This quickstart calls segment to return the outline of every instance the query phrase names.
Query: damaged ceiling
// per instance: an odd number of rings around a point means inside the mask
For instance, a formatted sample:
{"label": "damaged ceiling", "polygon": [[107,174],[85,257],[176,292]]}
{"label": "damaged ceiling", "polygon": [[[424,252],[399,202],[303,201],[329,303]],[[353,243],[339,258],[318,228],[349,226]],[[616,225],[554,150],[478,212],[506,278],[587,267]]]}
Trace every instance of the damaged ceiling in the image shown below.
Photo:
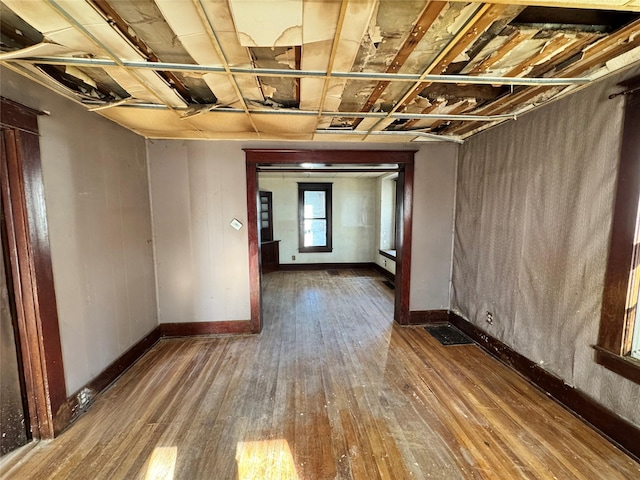
{"label": "damaged ceiling", "polygon": [[603,76],[635,63],[640,59],[640,0],[516,0],[491,2],[401,0],[1,0],[1,63],[147,138],[252,139],[393,142],[428,141],[463,141],[466,137],[568,93]]}

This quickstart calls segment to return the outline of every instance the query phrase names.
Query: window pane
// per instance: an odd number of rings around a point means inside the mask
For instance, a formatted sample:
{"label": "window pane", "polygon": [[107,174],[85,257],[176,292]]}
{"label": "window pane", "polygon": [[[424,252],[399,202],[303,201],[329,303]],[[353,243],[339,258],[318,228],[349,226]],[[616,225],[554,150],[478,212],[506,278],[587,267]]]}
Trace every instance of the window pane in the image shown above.
{"label": "window pane", "polygon": [[304,220],[304,247],[308,247],[327,246],[327,228],[326,220]]}
{"label": "window pane", "polygon": [[304,218],[326,218],[325,201],[325,191],[304,191]]}

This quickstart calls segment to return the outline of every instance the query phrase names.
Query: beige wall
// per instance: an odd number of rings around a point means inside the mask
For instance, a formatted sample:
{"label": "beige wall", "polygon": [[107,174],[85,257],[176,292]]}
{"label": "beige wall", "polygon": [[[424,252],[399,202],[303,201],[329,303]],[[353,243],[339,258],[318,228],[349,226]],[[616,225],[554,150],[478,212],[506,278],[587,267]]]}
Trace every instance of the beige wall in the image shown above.
{"label": "beige wall", "polygon": [[99,374],[102,370],[150,331],[157,326],[149,199],[145,158],[145,140],[32,82],[6,69],[1,69],[1,94],[33,108],[49,111],[51,115],[39,117],[41,153],[53,271],[59,317],[63,357],[68,394],[72,393]]}
{"label": "beige wall", "polygon": [[[372,178],[333,178],[281,176],[277,178],[259,176],[260,189],[273,192],[274,239],[280,240],[280,264],[328,263],[350,263],[373,262],[376,242],[375,193],[376,181]],[[298,249],[298,182],[332,183],[332,227],[332,252],[312,253],[300,253]],[[291,260],[294,255],[297,260]]]}
{"label": "beige wall", "polygon": [[452,239],[456,185],[456,165],[458,149],[457,145],[449,143],[439,143],[424,146],[416,153],[414,189],[411,291],[410,298],[410,309],[414,311],[440,309],[449,309],[449,301],[452,249]]}
{"label": "beige wall", "polygon": [[[595,84],[578,93],[472,138],[463,146],[459,160],[452,305],[465,317],[542,367],[634,423],[640,426],[640,386],[596,364],[592,345],[597,342],[604,276],[607,259],[624,109],[624,97],[608,99],[622,79],[640,73],[635,70]],[[493,325],[486,323],[486,311],[493,312]]]}
{"label": "beige wall", "polygon": [[[246,226],[239,231],[233,230],[228,224],[234,217],[246,224],[246,185],[244,148],[309,148],[309,144],[148,140],[148,149],[160,322],[182,322],[236,320],[249,319],[248,243]],[[456,160],[457,145],[423,144],[416,156],[416,181],[415,185],[411,309],[418,310],[448,308]],[[360,144],[314,144],[315,148],[334,149],[363,148]],[[385,145],[384,149],[415,149],[416,145]]]}
{"label": "beige wall", "polygon": [[[244,154],[239,145],[231,142],[183,141],[148,141],[148,151],[158,293],[158,314],[160,323],[217,321],[224,320],[245,320],[250,318],[246,188]],[[239,232],[229,225],[235,217],[245,225]]]}

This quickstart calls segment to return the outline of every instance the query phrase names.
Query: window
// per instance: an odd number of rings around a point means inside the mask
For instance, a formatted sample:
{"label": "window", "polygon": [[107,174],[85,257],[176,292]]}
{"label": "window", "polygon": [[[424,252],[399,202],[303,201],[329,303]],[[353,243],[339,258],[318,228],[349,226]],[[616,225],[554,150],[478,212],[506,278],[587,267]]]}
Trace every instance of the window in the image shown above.
{"label": "window", "polygon": [[380,250],[395,250],[396,222],[396,201],[397,179],[397,172],[380,180]]}
{"label": "window", "polygon": [[332,204],[332,184],[328,183],[298,183],[298,190],[299,224],[299,250],[301,253],[310,252],[332,252],[332,222],[331,218]]}
{"label": "window", "polygon": [[638,219],[640,212],[640,138],[637,134],[640,125],[640,78],[624,85],[629,89],[626,98],[626,107],[617,185],[609,253],[603,294],[600,329],[596,351],[596,361],[607,368],[635,382],[640,384],[640,317],[636,314],[640,288],[640,223]]}
{"label": "window", "polygon": [[273,224],[272,201],[272,192],[262,191],[259,192],[260,206],[260,238],[261,242],[273,241]]}

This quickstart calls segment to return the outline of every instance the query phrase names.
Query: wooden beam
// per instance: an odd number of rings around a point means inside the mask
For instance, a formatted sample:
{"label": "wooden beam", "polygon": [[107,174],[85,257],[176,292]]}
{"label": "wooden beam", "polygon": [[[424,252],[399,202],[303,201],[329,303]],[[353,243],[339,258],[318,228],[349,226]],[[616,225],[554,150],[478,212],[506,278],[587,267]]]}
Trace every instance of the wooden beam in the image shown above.
{"label": "wooden beam", "polygon": [[633,11],[640,12],[640,2],[636,1],[622,0],[611,0],[604,2],[601,0],[583,0],[568,2],[564,0],[452,0],[453,2],[476,3],[480,3],[510,5],[537,6],[544,7],[556,7],[609,10],[628,11]]}
{"label": "wooden beam", "polygon": [[[423,76],[430,74],[441,74],[445,72],[448,66],[476,40],[504,11],[506,7],[505,5],[485,5],[480,8],[469,22],[463,27],[449,44],[445,47],[424,72]],[[402,111],[416,98],[420,91],[431,84],[428,82],[419,82],[409,90],[394,109],[394,111]]]}
{"label": "wooden beam", "polygon": [[[435,22],[448,2],[432,1],[426,6],[404,43],[387,69],[385,73],[397,73],[408,59],[427,32]],[[371,110],[386,88],[391,82],[380,80],[360,111],[367,112]],[[354,123],[355,127],[362,119],[359,119]]]}
{"label": "wooden beam", "polygon": [[537,52],[519,64],[505,75],[507,77],[517,77],[521,75],[544,59],[556,54],[574,40],[562,34],[560,34],[547,43]]}
{"label": "wooden beam", "polygon": [[525,40],[531,38],[532,34],[530,33],[525,33],[518,31],[508,37],[505,43],[488,56],[469,72],[470,75],[475,75],[483,73],[489,70],[489,68],[502,59],[506,54],[510,52],[518,45]]}
{"label": "wooden beam", "polygon": [[[640,30],[640,19],[590,45],[584,49],[582,58],[574,63],[559,71],[556,76],[564,78],[581,75],[598,65],[603,65],[607,61],[640,46],[640,35],[636,35]],[[544,86],[526,88],[515,94],[488,105],[475,112],[479,115],[493,115],[509,112],[554,87]],[[476,122],[467,122],[452,129],[446,129],[447,134],[463,135],[476,129],[481,125]]]}
{"label": "wooden beam", "polygon": [[[460,114],[465,112],[471,107],[471,102],[467,101],[463,101],[451,111],[447,113],[452,114]],[[445,120],[439,120],[430,125],[430,130],[434,130],[445,123]]]}
{"label": "wooden beam", "polygon": [[[439,100],[434,102],[423,110],[421,113],[423,114],[427,114],[431,113],[439,108],[443,106],[447,103],[447,100]],[[404,125],[405,130],[409,129],[416,124],[420,120],[416,119],[407,121]]]}

